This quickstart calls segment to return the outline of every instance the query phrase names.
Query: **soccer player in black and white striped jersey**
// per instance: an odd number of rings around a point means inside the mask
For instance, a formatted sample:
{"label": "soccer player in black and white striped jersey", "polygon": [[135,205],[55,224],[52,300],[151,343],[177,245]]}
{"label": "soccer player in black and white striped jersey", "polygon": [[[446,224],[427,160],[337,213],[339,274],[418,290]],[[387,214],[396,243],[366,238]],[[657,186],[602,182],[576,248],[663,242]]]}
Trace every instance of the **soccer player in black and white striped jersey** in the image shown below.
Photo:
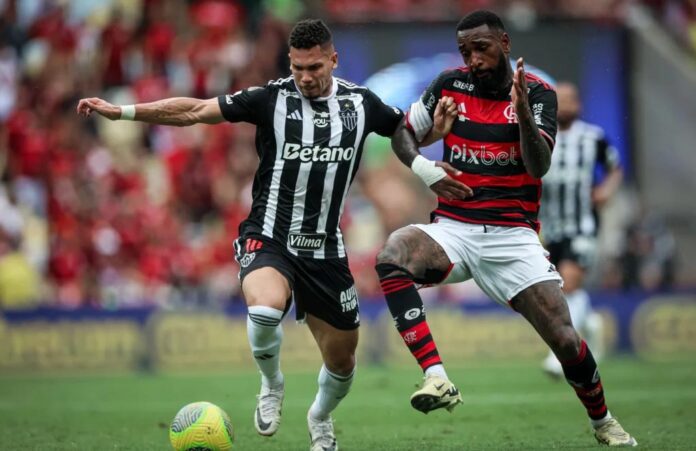
{"label": "soccer player in black and white striped jersey", "polygon": [[371,132],[390,137],[403,116],[401,110],[387,106],[370,90],[332,76],[339,62],[330,31],[322,21],[309,19],[296,24],[289,37],[291,77],[208,100],[173,98],[145,104],[117,106],[98,98],[81,99],[77,112],[86,116],[94,111],[110,119],[126,119],[166,125],[216,124],[226,120],[232,122],[244,121],[257,125],[256,142],[260,163],[253,184],[253,203],[249,217],[242,223],[235,246],[243,292],[249,310],[247,329],[252,352],[263,378],[254,420],[259,435],[270,436],[278,430],[284,391],[284,379],[278,362],[283,332],[280,323],[294,299],[298,313],[302,313],[320,349],[324,363],[319,374],[319,390],[307,416],[310,438],[310,449],[324,451],[337,449],[331,413],[348,392],[353,379],[358,338],[359,310],[357,294],[347,260],[339,223],[348,189],[358,169],[365,137]]}
{"label": "soccer player in black and white striped jersey", "polygon": [[[601,354],[601,317],[592,310],[589,296],[583,287],[586,270],[594,262],[596,237],[598,231],[597,208],[605,204],[618,188],[623,178],[618,151],[608,143],[603,130],[599,127],[580,120],[581,104],[576,86],[568,82],[559,82],[556,89],[558,102],[558,132],[550,169],[543,179],[543,191],[540,211],[541,233],[552,263],[556,266],[564,281],[563,289],[568,305],[573,324],[582,333],[597,357]],[[563,374],[561,364],[551,351],[542,364],[545,371],[551,376],[560,378]],[[597,176],[599,170],[601,178]]]}

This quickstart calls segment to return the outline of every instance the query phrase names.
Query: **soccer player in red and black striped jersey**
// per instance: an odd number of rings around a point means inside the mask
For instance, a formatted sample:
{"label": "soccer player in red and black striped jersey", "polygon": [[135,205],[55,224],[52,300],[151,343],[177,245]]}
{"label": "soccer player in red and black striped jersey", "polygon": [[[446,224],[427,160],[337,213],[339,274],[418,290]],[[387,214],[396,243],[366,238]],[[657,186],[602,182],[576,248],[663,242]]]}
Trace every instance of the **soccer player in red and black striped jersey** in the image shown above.
{"label": "soccer player in red and black striped jersey", "polygon": [[[416,286],[459,282],[472,278],[494,300],[517,311],[527,319],[563,364],[564,374],[585,407],[599,442],[615,446],[633,446],[637,443],[608,412],[596,363],[590,350],[574,329],[561,288],[562,280],[539,241],[537,217],[541,192],[541,178],[549,169],[556,130],[556,93],[545,81],[526,72],[521,57],[513,70],[509,61],[511,41],[500,18],[492,12],[476,11],[463,18],[457,26],[456,41],[466,67],[444,71],[414,104],[392,138],[392,147],[401,161],[410,167],[438,196],[438,205],[432,214],[432,224],[407,226],[393,233],[378,256],[376,267],[389,308],[401,336],[425,373],[424,385],[410,397],[413,407],[426,413],[437,408],[453,409],[462,400],[459,392],[448,379],[427,322]],[[421,156],[418,147],[439,137],[444,139],[444,161],[434,162]]]}

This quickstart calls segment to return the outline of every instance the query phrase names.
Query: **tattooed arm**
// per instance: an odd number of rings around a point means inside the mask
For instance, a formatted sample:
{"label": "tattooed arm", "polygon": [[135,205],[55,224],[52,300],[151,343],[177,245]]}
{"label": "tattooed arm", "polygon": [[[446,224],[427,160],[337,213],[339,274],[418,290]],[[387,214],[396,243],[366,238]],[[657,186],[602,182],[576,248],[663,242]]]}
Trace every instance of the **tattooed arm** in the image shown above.
{"label": "tattooed arm", "polygon": [[540,178],[548,171],[551,161],[551,148],[548,142],[541,134],[529,105],[528,90],[525,75],[523,58],[517,59],[517,67],[513,76],[513,86],[511,92],[511,96],[516,111],[519,127],[522,158],[528,174],[536,178]]}

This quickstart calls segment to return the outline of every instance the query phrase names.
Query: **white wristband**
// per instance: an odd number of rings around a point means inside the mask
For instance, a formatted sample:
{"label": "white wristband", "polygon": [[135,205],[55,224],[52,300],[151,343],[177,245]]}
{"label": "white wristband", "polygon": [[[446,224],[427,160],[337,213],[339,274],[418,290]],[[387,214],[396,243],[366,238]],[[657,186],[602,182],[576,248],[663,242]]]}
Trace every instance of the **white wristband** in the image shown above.
{"label": "white wristband", "polygon": [[421,155],[418,155],[413,161],[411,165],[411,169],[417,176],[421,178],[426,185],[430,186],[435,183],[446,177],[446,171],[440,167],[435,166],[435,162],[427,159]]}
{"label": "white wristband", "polygon": [[121,114],[120,119],[123,120],[128,120],[133,121],[135,118],[136,111],[135,109],[135,105],[130,104],[132,105],[125,105],[121,106]]}

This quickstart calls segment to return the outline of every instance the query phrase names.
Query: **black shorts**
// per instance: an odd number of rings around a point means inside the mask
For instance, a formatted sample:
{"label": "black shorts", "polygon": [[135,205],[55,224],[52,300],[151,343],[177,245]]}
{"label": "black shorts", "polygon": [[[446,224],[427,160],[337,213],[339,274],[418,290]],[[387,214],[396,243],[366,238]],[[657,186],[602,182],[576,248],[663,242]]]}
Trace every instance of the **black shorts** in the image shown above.
{"label": "black shorts", "polygon": [[550,254],[550,261],[558,267],[559,263],[564,260],[568,260],[576,263],[585,270],[594,263],[594,258],[596,246],[596,239],[591,236],[578,236],[573,238],[565,238],[561,240],[547,243],[545,247]]}
{"label": "black shorts", "polygon": [[235,240],[235,257],[240,265],[240,280],[253,271],[265,267],[272,267],[285,276],[289,283],[296,306],[297,319],[302,320],[307,313],[323,320],[337,329],[346,330],[353,330],[359,327],[359,306],[357,293],[352,275],[349,269],[347,258],[325,259],[300,258],[289,253],[283,245],[268,237],[257,235],[249,235]]}

